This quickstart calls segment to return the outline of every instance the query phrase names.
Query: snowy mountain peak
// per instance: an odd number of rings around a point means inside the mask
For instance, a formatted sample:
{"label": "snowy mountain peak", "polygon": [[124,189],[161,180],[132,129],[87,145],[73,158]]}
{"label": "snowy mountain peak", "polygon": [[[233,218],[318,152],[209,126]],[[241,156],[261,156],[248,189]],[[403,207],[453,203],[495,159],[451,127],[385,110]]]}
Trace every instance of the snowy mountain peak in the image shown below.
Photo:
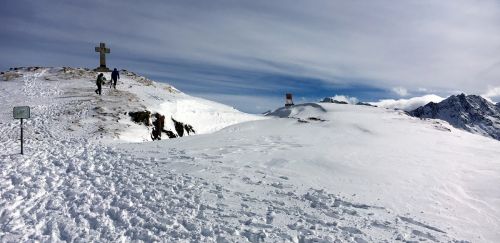
{"label": "snowy mountain peak", "polygon": [[439,103],[435,103],[431,102],[426,105],[409,112],[410,115],[422,118],[434,118],[444,120],[448,122],[453,126],[462,129],[475,133],[491,137],[500,141],[500,107],[497,103],[496,105],[477,95],[467,95],[463,94],[451,96]]}
{"label": "snowy mountain peak", "polygon": [[328,103],[343,104],[349,104],[348,102],[343,100],[344,101],[340,101],[336,99],[335,99],[332,97],[326,97],[320,102],[324,103]]}

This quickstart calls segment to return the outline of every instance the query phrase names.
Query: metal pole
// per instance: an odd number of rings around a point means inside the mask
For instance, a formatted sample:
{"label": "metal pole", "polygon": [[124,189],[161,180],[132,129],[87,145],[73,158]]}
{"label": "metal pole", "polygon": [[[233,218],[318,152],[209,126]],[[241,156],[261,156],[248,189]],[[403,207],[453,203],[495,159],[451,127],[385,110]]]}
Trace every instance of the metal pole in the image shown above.
{"label": "metal pole", "polygon": [[21,119],[21,153],[23,156],[23,120],[21,117],[20,121]]}

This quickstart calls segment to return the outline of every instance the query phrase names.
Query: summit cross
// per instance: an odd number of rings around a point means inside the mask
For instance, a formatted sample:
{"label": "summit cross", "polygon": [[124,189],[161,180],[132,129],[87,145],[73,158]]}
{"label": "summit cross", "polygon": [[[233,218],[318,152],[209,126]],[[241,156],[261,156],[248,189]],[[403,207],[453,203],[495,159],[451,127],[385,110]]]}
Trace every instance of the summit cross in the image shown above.
{"label": "summit cross", "polygon": [[96,71],[104,72],[108,72],[111,71],[107,68],[106,63],[105,54],[110,53],[110,49],[108,48],[106,48],[105,43],[100,43],[100,45],[99,47],[95,47],[95,52],[99,52],[100,54],[100,65],[97,69],[96,67]]}

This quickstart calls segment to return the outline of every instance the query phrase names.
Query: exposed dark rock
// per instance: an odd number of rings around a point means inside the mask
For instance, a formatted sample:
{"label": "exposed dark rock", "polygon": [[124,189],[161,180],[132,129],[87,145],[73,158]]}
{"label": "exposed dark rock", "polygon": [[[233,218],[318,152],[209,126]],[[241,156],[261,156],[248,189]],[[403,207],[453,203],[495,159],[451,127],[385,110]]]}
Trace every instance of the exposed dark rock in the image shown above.
{"label": "exposed dark rock", "polygon": [[491,137],[500,141],[500,106],[492,104],[492,103],[479,96],[461,94],[452,96],[439,103],[435,103],[431,102],[426,105],[409,112],[408,114],[415,117],[424,118],[432,118],[444,120],[451,124],[452,126],[471,132],[480,134]]}
{"label": "exposed dark rock", "polygon": [[324,98],[321,102],[322,103],[328,103],[343,104],[348,104],[348,102],[343,101],[339,101],[334,99],[330,97],[328,97]]}
{"label": "exposed dark rock", "polygon": [[[174,124],[175,132],[165,129],[165,116],[159,113],[155,113],[151,115],[151,112],[147,111],[129,112],[129,114],[134,122],[148,126],[153,126],[151,136],[152,140],[161,140],[162,133],[164,133],[170,138],[182,137],[187,133],[188,135],[196,133],[192,125],[182,123],[172,118],[171,118]],[[152,118],[152,122],[150,122],[150,118]]]}
{"label": "exposed dark rock", "polygon": [[169,130],[163,130],[163,132],[165,132],[169,138],[177,138],[177,135],[171,131]]}
{"label": "exposed dark rock", "polygon": [[357,102],[356,105],[360,105],[373,107],[377,107],[377,106],[367,103],[361,102]]}
{"label": "exposed dark rock", "polygon": [[196,133],[194,129],[191,125],[187,124],[184,124],[184,129],[188,134],[189,136],[192,132],[194,134]]}
{"label": "exposed dark rock", "polygon": [[174,123],[174,126],[176,131],[179,136],[179,137],[183,137],[184,131],[184,124],[181,122],[177,121],[173,118],[171,118]]}
{"label": "exposed dark rock", "polygon": [[137,123],[141,124],[141,123],[147,126],[150,126],[150,119],[149,119],[151,114],[150,112],[146,110],[147,111],[129,112],[129,116],[131,116],[133,121]]}
{"label": "exposed dark rock", "polygon": [[310,117],[306,119],[313,121],[318,121],[322,122],[326,121],[320,118],[314,117]]}
{"label": "exposed dark rock", "polygon": [[152,140],[161,140],[161,134],[164,129],[164,125],[165,117],[158,113],[154,113],[153,118],[154,116],[154,120],[152,123],[153,127],[151,135]]}
{"label": "exposed dark rock", "polygon": [[164,128],[165,116],[162,115],[158,113],[156,113],[152,116],[155,118],[153,122],[153,130],[151,136],[152,140],[161,140],[161,136],[163,132],[164,133],[170,138],[177,138],[177,135],[171,131],[169,130],[165,130]]}

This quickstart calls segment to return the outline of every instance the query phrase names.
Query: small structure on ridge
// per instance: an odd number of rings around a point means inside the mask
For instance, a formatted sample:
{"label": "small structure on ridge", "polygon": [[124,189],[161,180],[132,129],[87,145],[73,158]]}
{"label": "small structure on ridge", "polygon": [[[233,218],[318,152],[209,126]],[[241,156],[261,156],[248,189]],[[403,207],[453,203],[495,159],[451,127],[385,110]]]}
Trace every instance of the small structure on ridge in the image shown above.
{"label": "small structure on ridge", "polygon": [[292,94],[290,93],[286,93],[285,106],[286,107],[293,106],[294,104],[292,98]]}

